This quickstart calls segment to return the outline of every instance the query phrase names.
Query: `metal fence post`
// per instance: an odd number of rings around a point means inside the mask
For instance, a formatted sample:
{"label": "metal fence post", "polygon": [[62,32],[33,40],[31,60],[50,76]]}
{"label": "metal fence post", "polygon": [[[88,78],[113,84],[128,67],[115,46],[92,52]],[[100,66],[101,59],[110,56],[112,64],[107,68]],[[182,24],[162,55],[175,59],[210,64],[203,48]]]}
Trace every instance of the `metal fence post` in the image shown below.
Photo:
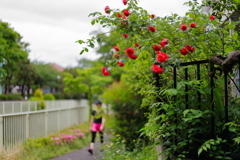
{"label": "metal fence post", "polygon": [[29,114],[27,112],[26,117],[26,138],[29,138]]}
{"label": "metal fence post", "polygon": [[3,146],[3,133],[4,129],[3,126],[4,128],[3,122],[3,118],[1,114],[0,119],[0,148],[4,147]]}
{"label": "metal fence post", "polygon": [[48,135],[48,111],[46,111],[45,114],[45,135]]}

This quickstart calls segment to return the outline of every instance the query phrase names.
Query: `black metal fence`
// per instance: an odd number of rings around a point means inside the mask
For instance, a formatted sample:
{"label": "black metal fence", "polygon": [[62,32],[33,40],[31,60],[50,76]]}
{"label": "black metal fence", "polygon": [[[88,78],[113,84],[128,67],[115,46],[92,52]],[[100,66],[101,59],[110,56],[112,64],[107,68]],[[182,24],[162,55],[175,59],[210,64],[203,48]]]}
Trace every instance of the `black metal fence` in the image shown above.
{"label": "black metal fence", "polygon": [[[184,67],[184,72],[181,71],[182,75],[184,75],[184,76],[180,78],[184,78],[187,82],[188,81],[190,76],[189,74],[189,70],[195,70],[196,75],[194,75],[196,80],[201,81],[202,77],[202,73],[203,73],[201,69],[203,64],[208,71],[208,73],[213,72],[213,68],[209,66],[211,62],[208,60],[200,60],[202,61],[197,61],[181,63],[179,66],[171,65],[173,68],[173,76],[172,74],[173,82],[173,88],[177,88],[178,79],[177,76],[179,76],[178,72],[179,68]],[[218,87],[222,87],[223,91],[225,92],[221,93],[224,106],[224,119],[225,123],[229,123],[229,97],[230,99],[229,91],[229,87],[230,83],[229,83],[232,79],[229,78],[228,73],[223,72],[223,74],[221,77],[224,81],[223,86],[216,86],[215,81],[217,80],[212,76],[208,75],[209,79],[208,78],[210,88],[210,92],[209,96],[211,108],[212,112],[215,112],[215,106],[216,108],[214,101],[214,88]],[[212,139],[217,136],[215,134],[216,124],[214,115],[212,115],[211,118],[211,124],[209,124],[211,129],[210,134]],[[190,89],[188,85],[185,85],[185,93],[184,97],[185,101],[185,108],[187,109],[191,109],[188,102],[189,98],[188,91],[193,88],[191,88]],[[199,91],[196,91],[197,99],[198,102],[197,109],[201,109],[202,95]],[[157,89],[161,90],[161,76],[155,74],[156,85]],[[228,127],[226,127],[223,133],[223,137],[220,137],[228,141],[229,143],[229,131]],[[240,71],[240,57],[238,57],[238,71]],[[177,96],[174,96],[174,102],[178,101],[177,100]],[[240,78],[240,73],[239,75],[239,80]],[[204,70],[205,74],[207,73]],[[234,84],[236,85],[235,81]],[[239,88],[239,83],[238,86]]]}

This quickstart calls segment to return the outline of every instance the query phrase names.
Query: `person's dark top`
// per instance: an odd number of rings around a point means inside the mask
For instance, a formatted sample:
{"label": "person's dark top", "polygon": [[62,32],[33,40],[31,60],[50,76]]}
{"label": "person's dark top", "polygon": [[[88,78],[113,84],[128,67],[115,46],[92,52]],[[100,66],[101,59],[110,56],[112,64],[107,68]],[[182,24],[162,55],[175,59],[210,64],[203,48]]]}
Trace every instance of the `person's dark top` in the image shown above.
{"label": "person's dark top", "polygon": [[93,123],[102,123],[102,116],[98,114],[97,113],[95,109],[94,111],[93,109],[92,114],[94,117]]}

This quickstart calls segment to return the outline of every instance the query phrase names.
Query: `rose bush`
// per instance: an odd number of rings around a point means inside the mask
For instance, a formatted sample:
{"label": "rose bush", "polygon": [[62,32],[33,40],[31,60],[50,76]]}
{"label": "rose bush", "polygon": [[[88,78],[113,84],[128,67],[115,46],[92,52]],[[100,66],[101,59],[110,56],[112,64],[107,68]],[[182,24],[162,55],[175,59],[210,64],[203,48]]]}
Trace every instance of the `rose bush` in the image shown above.
{"label": "rose bush", "polygon": [[[209,139],[208,135],[210,130],[211,116],[214,115],[218,127],[215,127],[215,138],[223,135],[222,131],[224,127],[221,104],[223,100],[222,95],[218,102],[213,102],[218,104],[219,111],[213,112],[211,108],[212,103],[209,99],[210,91],[208,70],[209,72],[209,65],[202,66],[200,70],[204,73],[201,80],[196,78],[196,69],[188,67],[190,75],[187,81],[184,77],[186,67],[180,68],[180,62],[191,62],[199,60],[204,60],[219,56],[226,57],[229,52],[238,50],[240,47],[238,32],[228,33],[240,22],[221,21],[221,18],[216,18],[217,15],[203,14],[201,11],[201,6],[195,1],[190,1],[186,3],[190,8],[184,17],[181,17],[176,14],[164,17],[151,16],[147,11],[137,5],[137,0],[130,0],[123,2],[127,7],[121,11],[112,8],[110,13],[104,14],[100,12],[91,13],[90,16],[93,16],[92,24],[99,23],[104,27],[112,27],[121,34],[127,34],[128,38],[123,37],[119,43],[113,46],[117,53],[121,55],[121,61],[133,68],[125,70],[124,81],[143,97],[142,102],[142,107],[148,107],[151,114],[148,115],[148,122],[143,130],[143,133],[154,139],[160,139],[162,144],[167,147],[165,152],[169,158],[176,154],[181,158],[184,157],[199,147],[199,156],[203,150],[208,151],[208,157],[215,157],[220,155],[224,158],[228,152],[222,150],[224,141],[212,148],[201,148]],[[177,86],[173,87],[172,74],[174,71],[172,65],[178,68]],[[114,58],[107,61],[106,66],[115,67],[120,58]],[[98,40],[98,37],[94,37],[89,41],[78,41],[80,44],[85,43],[92,48],[91,44]],[[216,86],[222,86],[223,82],[220,72],[216,81]],[[187,104],[190,110],[183,103],[185,94],[191,95]],[[239,151],[239,147],[232,149],[237,146],[233,144],[228,147],[232,152]],[[200,92],[202,97],[202,102],[198,102],[196,91]],[[218,87],[216,93],[223,93],[223,88]],[[214,149],[222,152],[213,154]],[[185,86],[189,86],[188,90],[184,89]],[[119,19],[119,12],[123,17]],[[225,5],[225,10],[230,9]],[[199,110],[196,104],[201,106]],[[235,122],[238,119],[230,119]],[[206,5],[212,4],[208,1]],[[81,53],[86,51],[85,47]],[[160,80],[161,84],[156,82]],[[201,133],[201,139],[198,138]],[[162,74],[160,78],[158,74]],[[230,110],[231,114],[234,110]]]}

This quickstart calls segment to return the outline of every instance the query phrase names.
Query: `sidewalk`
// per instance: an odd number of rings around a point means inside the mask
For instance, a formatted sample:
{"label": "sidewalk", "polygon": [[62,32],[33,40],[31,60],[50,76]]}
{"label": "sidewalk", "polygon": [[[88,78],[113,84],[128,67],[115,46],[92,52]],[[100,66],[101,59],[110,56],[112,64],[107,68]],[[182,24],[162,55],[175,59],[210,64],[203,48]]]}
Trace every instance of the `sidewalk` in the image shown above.
{"label": "sidewalk", "polygon": [[[70,153],[68,153],[64,155],[62,155],[48,160],[101,160],[101,157],[103,157],[104,152],[100,152],[99,149],[100,142],[96,140],[94,148],[94,152],[92,156],[88,151],[89,147],[89,146],[86,147]],[[110,136],[106,134],[104,134],[104,138],[106,142],[110,142],[109,141]]]}

